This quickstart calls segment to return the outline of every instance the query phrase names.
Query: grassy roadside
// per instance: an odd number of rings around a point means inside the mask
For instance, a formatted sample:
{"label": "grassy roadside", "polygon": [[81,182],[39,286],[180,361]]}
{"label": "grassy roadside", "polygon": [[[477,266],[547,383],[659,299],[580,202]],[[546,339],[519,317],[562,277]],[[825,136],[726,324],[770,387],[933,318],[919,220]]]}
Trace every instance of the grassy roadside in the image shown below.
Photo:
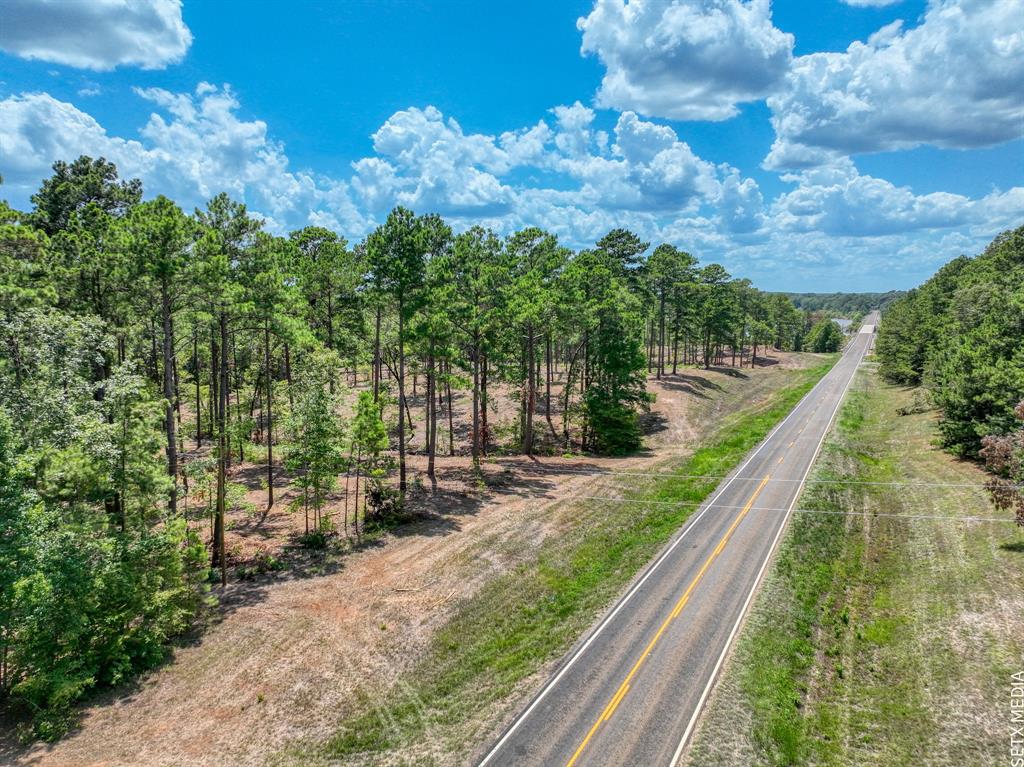
{"label": "grassy roadside", "polygon": [[[566,525],[564,533],[544,542],[535,561],[527,562],[485,584],[434,637],[426,654],[406,676],[381,696],[368,689],[358,695],[354,714],[346,717],[328,743],[298,746],[276,759],[279,763],[404,764],[451,764],[466,760],[521,697],[534,687],[549,663],[560,657],[719,483],[714,479],[692,479],[681,475],[720,475],[729,472],[830,368],[834,361],[795,372],[791,383],[760,404],[729,417],[710,439],[662,480],[639,480],[616,487],[616,493],[637,503],[581,501],[571,504],[566,515],[586,520],[586,524]],[[687,504],[678,506],[640,502],[668,500]]]}
{"label": "grassy roadside", "polygon": [[[1024,547],[1021,534],[1010,524],[882,517],[872,514],[998,516],[979,489],[950,487],[812,484],[800,500],[799,508],[863,513],[868,517],[796,513],[741,638],[706,711],[688,757],[689,765],[995,765],[1009,753],[1009,674],[1024,669],[1024,636],[1020,633],[1024,591]],[[815,470],[814,478],[885,482],[979,484],[985,480],[976,466],[955,460],[934,447],[934,414],[896,415],[897,408],[912,403],[913,393],[881,384],[870,368],[860,374]]]}

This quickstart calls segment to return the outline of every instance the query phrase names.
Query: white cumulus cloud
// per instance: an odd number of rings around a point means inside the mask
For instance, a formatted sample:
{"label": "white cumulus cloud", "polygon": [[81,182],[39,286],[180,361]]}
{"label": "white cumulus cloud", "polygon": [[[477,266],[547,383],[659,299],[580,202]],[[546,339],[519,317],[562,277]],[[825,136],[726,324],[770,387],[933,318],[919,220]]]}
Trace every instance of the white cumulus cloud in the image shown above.
{"label": "white cumulus cloud", "polygon": [[19,57],[96,70],[110,70],[120,66],[136,66],[146,69],[159,69],[181,60],[191,45],[192,35],[182,19],[181,0],[4,0],[0,20],[0,49]]}
{"label": "white cumulus cloud", "polygon": [[897,21],[879,30],[864,43],[855,42],[843,53],[815,53],[794,59],[784,90],[768,99],[777,138],[764,164],[770,168],[799,168],[820,164],[848,154],[909,148],[923,144],[949,148],[968,148],[992,145],[1024,136],[1024,0],[932,0],[920,25],[907,30]]}
{"label": "white cumulus cloud", "polygon": [[70,160],[82,153],[114,160],[123,177],[141,177],[148,195],[165,194],[189,210],[223,190],[245,203],[277,233],[312,223],[330,227],[351,239],[361,238],[396,204],[445,215],[457,230],[479,223],[504,234],[526,226],[542,226],[571,247],[587,247],[614,227],[627,227],[651,242],[670,242],[770,287],[788,287],[803,279],[826,289],[873,287],[882,264],[896,285],[913,285],[955,254],[978,252],[997,232],[1024,222],[1024,186],[975,198],[945,192],[923,193],[860,173],[851,159],[842,157],[782,177],[793,188],[767,202],[756,181],[728,164],[714,164],[698,156],[674,128],[626,111],[606,132],[594,111],[578,103],[556,107],[535,124],[494,135],[470,132],[432,106],[396,111],[372,136],[373,152],[353,163],[351,172],[333,177],[293,167],[284,148],[264,121],[246,117],[232,88],[202,82],[190,93],[140,88],[135,94],[153,106],[150,116],[130,138],[111,135],[89,113],[44,93],[21,94],[0,100],[0,193],[22,209],[56,159]]}
{"label": "white cumulus cloud", "polygon": [[773,26],[769,0],[694,0],[652,1],[598,0],[590,14],[576,23],[582,34],[581,53],[597,55],[606,68],[597,98],[601,106],[638,112],[645,115],[684,120],[725,120],[737,114],[739,103],[762,99],[774,90],[788,70],[795,38]]}
{"label": "white cumulus cloud", "polygon": [[9,97],[0,102],[0,168],[5,184],[4,189],[14,191],[16,197],[26,198],[38,188],[40,180],[47,175],[53,162],[58,159],[71,160],[83,153],[106,157],[121,165],[139,168],[137,159],[145,155],[145,150],[139,142],[109,136],[103,127],[90,115],[45,93],[29,93]]}
{"label": "white cumulus cloud", "polygon": [[301,226],[317,215],[329,215],[339,227],[359,232],[364,224],[350,201],[346,182],[291,170],[283,146],[269,138],[265,122],[238,118],[239,104],[230,88],[201,83],[194,94],[177,94],[159,89],[138,89],[136,93],[159,108],[139,131],[139,140],[110,136],[92,116],[47,94],[21,94],[0,101],[0,172],[13,199],[26,199],[50,170],[55,160],[72,160],[80,154],[106,158],[116,163],[122,177],[140,177],[149,193],[164,193],[187,209],[201,205],[223,190],[282,225]]}
{"label": "white cumulus cloud", "polygon": [[454,119],[446,119],[434,106],[423,109],[411,108],[394,113],[373,135],[373,146],[378,156],[362,159],[354,164],[357,176],[354,186],[370,210],[379,215],[396,204],[418,209],[429,209],[448,215],[494,215],[507,211],[513,191],[500,182],[495,174],[507,171],[510,165],[509,153],[498,146],[495,137],[479,134],[466,134]]}
{"label": "white cumulus cloud", "polygon": [[906,233],[918,230],[939,230],[977,224],[1011,226],[1015,218],[1024,218],[1024,188],[1018,187],[1005,192],[995,192],[976,200],[962,195],[942,192],[917,195],[908,187],[897,186],[886,180],[860,174],[850,159],[845,158],[831,164],[784,176],[784,180],[796,183],[797,188],[778,197],[773,203],[773,215],[780,230],[817,231],[827,235],[869,237]]}

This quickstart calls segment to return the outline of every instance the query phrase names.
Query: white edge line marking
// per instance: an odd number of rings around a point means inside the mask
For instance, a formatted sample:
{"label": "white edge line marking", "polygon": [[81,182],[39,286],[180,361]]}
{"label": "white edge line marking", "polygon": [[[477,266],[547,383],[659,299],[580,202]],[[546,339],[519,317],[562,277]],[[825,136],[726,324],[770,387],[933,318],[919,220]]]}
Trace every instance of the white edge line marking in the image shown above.
{"label": "white edge line marking", "polygon": [[858,362],[840,396],[801,481],[787,510],[784,519],[760,568],[753,584],[701,695],[680,741],[670,762],[670,767],[676,767],[695,726],[727,655],[744,619],[755,594],[783,533],[787,527],[789,519],[804,486],[806,479],[814,465],[826,438],[829,433],[838,412],[866,354],[869,343],[865,343]]}
{"label": "white edge line marking", "polygon": [[820,385],[824,383],[835,368],[833,366],[801,399],[784,419],[770,432],[724,484],[697,514],[689,519],[684,528],[627,593],[619,601],[580,647],[518,717],[513,722],[491,749],[478,764],[478,767],[485,767],[526,719],[603,631],[625,605],[643,585],[648,578],[684,538],[688,533],[756,456],[771,440],[774,436],[806,402]]}

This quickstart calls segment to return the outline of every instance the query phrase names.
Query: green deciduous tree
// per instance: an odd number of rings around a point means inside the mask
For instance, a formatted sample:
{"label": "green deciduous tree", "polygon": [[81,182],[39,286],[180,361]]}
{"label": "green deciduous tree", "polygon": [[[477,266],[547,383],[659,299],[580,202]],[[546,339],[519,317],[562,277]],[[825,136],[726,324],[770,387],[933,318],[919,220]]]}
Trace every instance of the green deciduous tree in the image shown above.
{"label": "green deciduous tree", "polygon": [[355,479],[354,522],[357,536],[360,532],[359,521],[359,489],[360,477],[365,474],[375,484],[380,485],[382,481],[381,453],[387,448],[388,440],[386,427],[380,416],[380,412],[371,392],[365,391],[359,394],[351,427],[350,455],[354,455]]}
{"label": "green deciduous tree", "polygon": [[298,368],[294,388],[294,403],[291,409],[288,426],[292,439],[285,463],[290,470],[297,473],[296,484],[301,488],[306,533],[321,530],[323,520],[322,509],[326,494],[334,488],[338,474],[344,466],[344,428],[338,414],[340,402],[337,393],[330,392],[330,380],[339,363],[338,356],[325,349],[307,354]]}
{"label": "green deciduous tree", "polygon": [[806,345],[810,351],[820,353],[836,352],[841,348],[843,341],[843,334],[838,324],[833,320],[826,318],[817,323],[807,336]]}

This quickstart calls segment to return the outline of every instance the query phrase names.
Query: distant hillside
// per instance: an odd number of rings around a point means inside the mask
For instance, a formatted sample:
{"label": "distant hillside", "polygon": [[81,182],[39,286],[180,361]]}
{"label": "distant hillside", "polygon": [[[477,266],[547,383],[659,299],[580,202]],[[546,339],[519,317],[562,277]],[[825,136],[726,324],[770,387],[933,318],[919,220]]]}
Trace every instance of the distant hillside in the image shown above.
{"label": "distant hillside", "polygon": [[809,311],[824,311],[837,313],[841,315],[863,315],[873,309],[885,309],[890,303],[904,295],[906,291],[890,291],[882,293],[784,293],[797,308]]}

